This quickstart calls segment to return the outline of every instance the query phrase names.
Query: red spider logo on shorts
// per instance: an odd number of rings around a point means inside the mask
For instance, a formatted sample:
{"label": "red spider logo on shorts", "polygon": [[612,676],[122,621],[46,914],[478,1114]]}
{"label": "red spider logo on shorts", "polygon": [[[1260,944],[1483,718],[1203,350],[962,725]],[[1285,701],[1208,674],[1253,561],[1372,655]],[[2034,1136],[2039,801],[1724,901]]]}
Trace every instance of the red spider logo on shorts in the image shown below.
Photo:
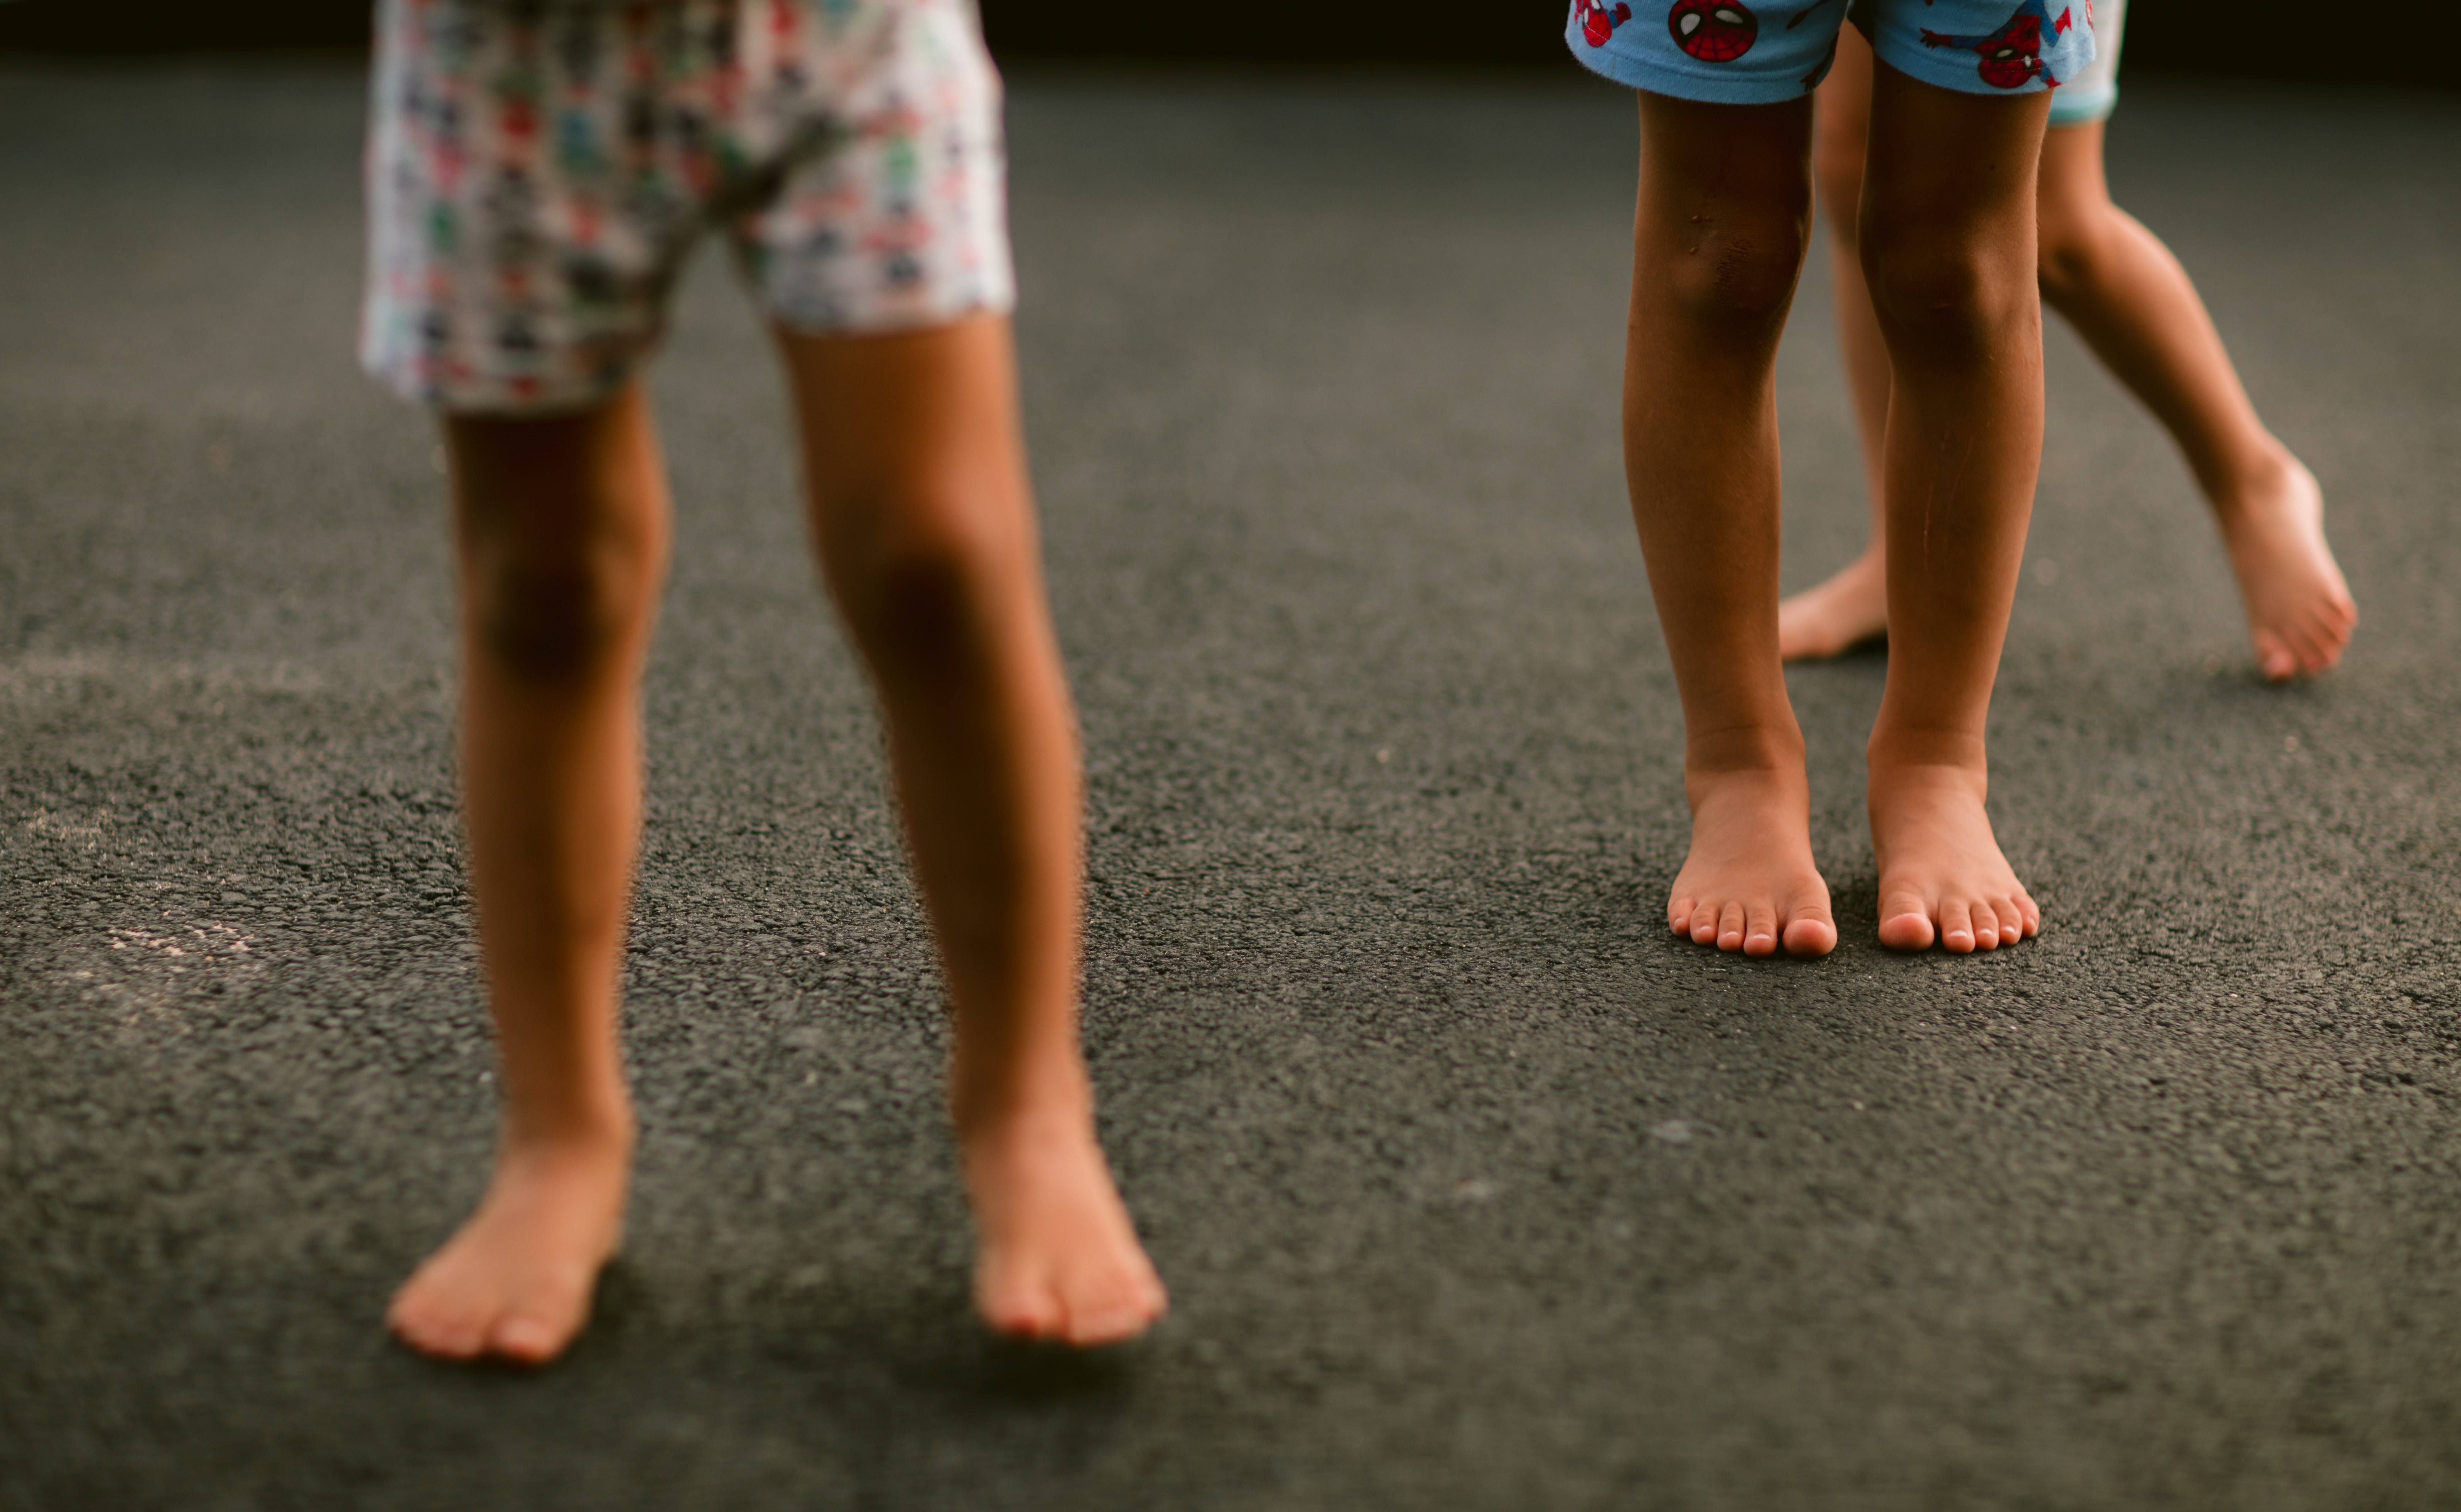
{"label": "red spider logo on shorts", "polygon": [[2041,56],[2043,30],[2046,24],[2055,37],[2070,29],[2072,12],[2065,7],[2054,21],[2043,0],[2027,0],[1998,31],[1987,34],[1961,35],[1935,32],[1925,28],[1920,34],[1925,47],[1951,47],[1980,53],[1979,75],[1985,83],[2000,89],[2020,89],[2038,77],[2049,88],[2059,84]]}
{"label": "red spider logo on shorts", "polygon": [[1600,0],[1575,0],[1575,8],[1580,15],[1582,35],[1589,45],[1594,47],[1604,46],[1609,40],[1615,28],[1631,18],[1629,4],[1616,3],[1611,9]]}
{"label": "red spider logo on shorts", "polygon": [[1738,0],[1677,0],[1668,12],[1668,28],[1676,45],[1691,57],[1709,62],[1727,62],[1741,57],[1752,48],[1759,32],[1758,18]]}

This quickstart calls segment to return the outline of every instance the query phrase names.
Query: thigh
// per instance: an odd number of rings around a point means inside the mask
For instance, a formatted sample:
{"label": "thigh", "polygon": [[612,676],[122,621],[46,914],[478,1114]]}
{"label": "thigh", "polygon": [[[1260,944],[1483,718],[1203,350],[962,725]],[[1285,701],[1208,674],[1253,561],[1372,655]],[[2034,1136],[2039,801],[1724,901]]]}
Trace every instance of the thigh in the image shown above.
{"label": "thigh", "polygon": [[1792,219],[1808,208],[1812,103],[1808,95],[1779,104],[1744,106],[1705,103],[1644,92],[1638,96],[1641,130],[1641,206],[1643,214],[1677,217],[1658,229],[1680,240],[1720,217],[1737,221]]}
{"label": "thigh", "polygon": [[2037,180],[2048,105],[2047,92],[1992,96],[1941,88],[1908,75],[1883,59],[1875,74],[1864,204],[1865,235],[2012,238],[2030,270]]}
{"label": "thigh", "polygon": [[647,398],[637,381],[625,383],[610,397],[585,407],[538,415],[447,412],[439,418],[452,470],[455,527],[466,567],[489,573],[639,565],[653,567],[662,555],[668,528],[668,506],[662,460]]}
{"label": "thigh", "polygon": [[1710,104],[1644,93],[1639,97],[1642,147],[1635,226],[1637,294],[1647,280],[1663,279],[1678,298],[1753,311],[1785,309],[1808,243],[1811,201],[1810,175],[1811,100],[1807,95],[1774,105],[1741,106]]}
{"label": "thigh", "polygon": [[1004,316],[977,315],[941,326],[883,334],[824,336],[780,325],[776,330],[789,378],[815,530],[824,550],[870,537],[1030,529],[1010,323]]}
{"label": "thigh", "polygon": [[2042,152],[2038,199],[2038,230],[2046,250],[2095,225],[2110,205],[2103,157],[2105,123],[2096,119],[2062,128],[2056,124],[2046,133]]}
{"label": "thigh", "polygon": [[1823,179],[1859,177],[1862,170],[1870,118],[1874,63],[1870,44],[1856,29],[1849,28],[1840,35],[1834,66],[1819,87],[1816,97],[1816,148]]}

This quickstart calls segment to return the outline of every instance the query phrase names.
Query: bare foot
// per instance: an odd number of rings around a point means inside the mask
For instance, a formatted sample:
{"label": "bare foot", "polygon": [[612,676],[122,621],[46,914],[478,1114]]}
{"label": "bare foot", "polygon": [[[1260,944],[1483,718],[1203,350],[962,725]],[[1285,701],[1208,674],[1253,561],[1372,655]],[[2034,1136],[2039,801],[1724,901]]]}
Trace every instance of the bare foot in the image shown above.
{"label": "bare foot", "polygon": [[2276,682],[2326,671],[2337,663],[2357,623],[2357,610],[2323,534],[2322,493],[2311,472],[2284,450],[2263,481],[2215,506],[2240,588],[2261,675]]}
{"label": "bare foot", "polygon": [[2042,912],[2014,875],[1996,841],[1984,806],[1985,779],[1976,772],[1955,765],[1885,765],[1875,759],[1871,767],[1869,808],[1879,877],[1879,939],[1890,949],[1923,950],[1936,942],[1953,954],[1990,949],[2036,935]]}
{"label": "bare foot", "polygon": [[1668,908],[1669,927],[1700,944],[1757,957],[1772,955],[1782,947],[1789,955],[1826,955],[1837,943],[1829,892],[1812,860],[1808,834],[1808,787],[1802,772],[1746,771],[1686,778],[1694,818],[1690,850],[1673,886]]}
{"label": "bare foot", "polygon": [[586,1320],[598,1273],[618,1245],[629,1177],[631,1139],[627,1136],[504,1145],[490,1188],[474,1216],[417,1269],[392,1301],[387,1323],[404,1344],[428,1355],[462,1361],[490,1357],[526,1366],[542,1365],[564,1351]]}
{"label": "bare foot", "polygon": [[1887,630],[1885,556],[1876,545],[1836,574],[1813,587],[1783,600],[1779,607],[1779,639],[1781,658],[1787,661],[1833,658],[1864,643],[1885,636]]}
{"label": "bare foot", "polygon": [[1145,1332],[1167,1309],[1166,1293],[1136,1235],[1084,1112],[1073,1108],[1009,1115],[962,1135],[966,1178],[976,1222],[979,1246],[974,1283],[976,1305],[986,1323],[998,1333],[1085,1347],[1121,1342]]}

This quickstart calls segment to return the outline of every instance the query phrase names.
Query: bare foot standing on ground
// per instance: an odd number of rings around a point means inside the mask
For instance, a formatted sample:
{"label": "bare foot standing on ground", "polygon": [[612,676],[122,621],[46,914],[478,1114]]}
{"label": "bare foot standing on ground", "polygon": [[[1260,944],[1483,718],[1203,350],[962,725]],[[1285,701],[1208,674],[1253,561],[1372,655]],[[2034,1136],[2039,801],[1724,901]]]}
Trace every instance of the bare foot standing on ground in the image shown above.
{"label": "bare foot standing on ground", "polygon": [[[646,175],[695,215],[731,221],[790,378],[810,522],[825,579],[878,692],[917,882],[938,943],[956,1024],[950,1093],[977,1233],[976,1304],[987,1325],[1007,1333],[1093,1346],[1135,1336],[1167,1306],[1099,1148],[1077,1029],[1081,809],[1076,726],[1044,591],[1015,390],[995,78],[963,0],[815,7],[682,0],[694,21],[651,49],[616,10],[540,13],[457,0],[382,10],[372,181],[375,261],[366,330],[368,367],[400,393],[439,409],[450,465],[461,594],[463,776],[471,867],[505,1103],[494,1180],[474,1216],[400,1288],[388,1320],[406,1344],[440,1357],[542,1364],[571,1343],[621,1230],[634,1128],[617,1040],[618,979],[641,815],[640,681],[669,546],[667,481],[637,369],[656,341],[680,242],[671,217],[634,225]],[[643,143],[600,55],[627,55],[631,82],[668,99],[692,129]],[[539,152],[529,85],[545,87],[567,111],[553,159]],[[704,200],[738,180],[765,185],[766,207]]]}
{"label": "bare foot standing on ground", "polygon": [[[1844,9],[1787,35],[1690,6],[1642,8],[1620,32],[1622,11],[1576,15],[1567,42],[1588,66],[1640,90],[1641,152],[1624,388],[1624,436],[1631,505],[1683,707],[1692,843],[1668,901],[1668,926],[1700,944],[1757,955],[1827,953],[1837,940],[1830,898],[1809,847],[1804,745],[1784,685],[1778,591],[1779,458],[1773,377],[1776,349],[1807,247],[1811,197],[1811,96]],[[1994,838],[1985,809],[1984,721],[2023,543],[2041,446],[2040,317],[2033,274],[2035,182],[2048,96],[1978,78],[1973,55],[1942,61],[1929,28],[1984,19],[1985,5],[1927,8],[1880,2],[1871,18],[1895,50],[1874,87],[1862,255],[1898,398],[1874,461],[1893,507],[1888,554],[1872,574],[1899,637],[1871,744],[1871,805],[1882,865],[1883,940],[1906,948],[1989,948],[2040,927]],[[1726,72],[1702,74],[1668,50],[1675,46]]]}

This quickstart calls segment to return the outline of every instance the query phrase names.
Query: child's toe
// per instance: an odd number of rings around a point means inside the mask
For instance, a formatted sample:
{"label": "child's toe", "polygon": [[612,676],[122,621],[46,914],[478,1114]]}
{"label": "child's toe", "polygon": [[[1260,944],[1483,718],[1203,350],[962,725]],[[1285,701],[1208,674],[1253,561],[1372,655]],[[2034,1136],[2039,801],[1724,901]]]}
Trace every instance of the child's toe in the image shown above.
{"label": "child's toe", "polygon": [[1938,925],[1940,946],[1954,954],[1969,953],[1978,947],[1969,905],[1961,900],[1952,900],[1941,905]]}
{"label": "child's toe", "polygon": [[1776,911],[1772,905],[1758,903],[1746,908],[1743,950],[1748,956],[1763,957],[1775,953],[1779,947],[1779,931]]}
{"label": "child's toe", "polygon": [[1901,950],[1920,950],[1930,948],[1937,937],[1937,930],[1925,900],[1917,894],[1908,892],[1884,897],[1880,910],[1879,939],[1885,948]]}
{"label": "child's toe", "polygon": [[1123,1342],[1145,1333],[1159,1315],[1159,1310],[1149,1306],[1144,1295],[1131,1293],[1070,1308],[1065,1335],[1070,1343],[1081,1346],[1097,1346]]}
{"label": "child's toe", "polygon": [[1016,1338],[1043,1339],[1061,1337],[1067,1330],[1068,1314],[1056,1291],[1047,1286],[1011,1281],[987,1283],[979,1290],[977,1304],[986,1325],[998,1333]]}
{"label": "child's toe", "polygon": [[1715,936],[1717,947],[1723,951],[1734,951],[1742,948],[1745,934],[1745,909],[1741,902],[1729,902],[1723,906],[1719,913]]}
{"label": "child's toe", "polygon": [[397,1310],[391,1322],[396,1338],[419,1352],[443,1359],[468,1360],[477,1358],[484,1350],[485,1327],[482,1319],[415,1310]]}
{"label": "child's toe", "polygon": [[543,1317],[520,1311],[500,1320],[489,1334],[486,1352],[504,1360],[523,1365],[542,1365],[554,1358],[568,1340],[570,1331]]}
{"label": "child's toe", "polygon": [[2001,936],[1996,910],[1988,903],[1976,905],[1970,910],[1975,948],[1979,950],[1995,950],[2001,942]]}
{"label": "child's toe", "polygon": [[1838,934],[1833,922],[1824,915],[1797,914],[1786,924],[1782,937],[1784,948],[1789,955],[1808,957],[1825,955],[1834,948]]}
{"label": "child's toe", "polygon": [[2256,646],[2259,673],[2268,682],[2285,682],[2296,674],[2299,663],[2297,655],[2284,640],[2269,632],[2256,637]]}

